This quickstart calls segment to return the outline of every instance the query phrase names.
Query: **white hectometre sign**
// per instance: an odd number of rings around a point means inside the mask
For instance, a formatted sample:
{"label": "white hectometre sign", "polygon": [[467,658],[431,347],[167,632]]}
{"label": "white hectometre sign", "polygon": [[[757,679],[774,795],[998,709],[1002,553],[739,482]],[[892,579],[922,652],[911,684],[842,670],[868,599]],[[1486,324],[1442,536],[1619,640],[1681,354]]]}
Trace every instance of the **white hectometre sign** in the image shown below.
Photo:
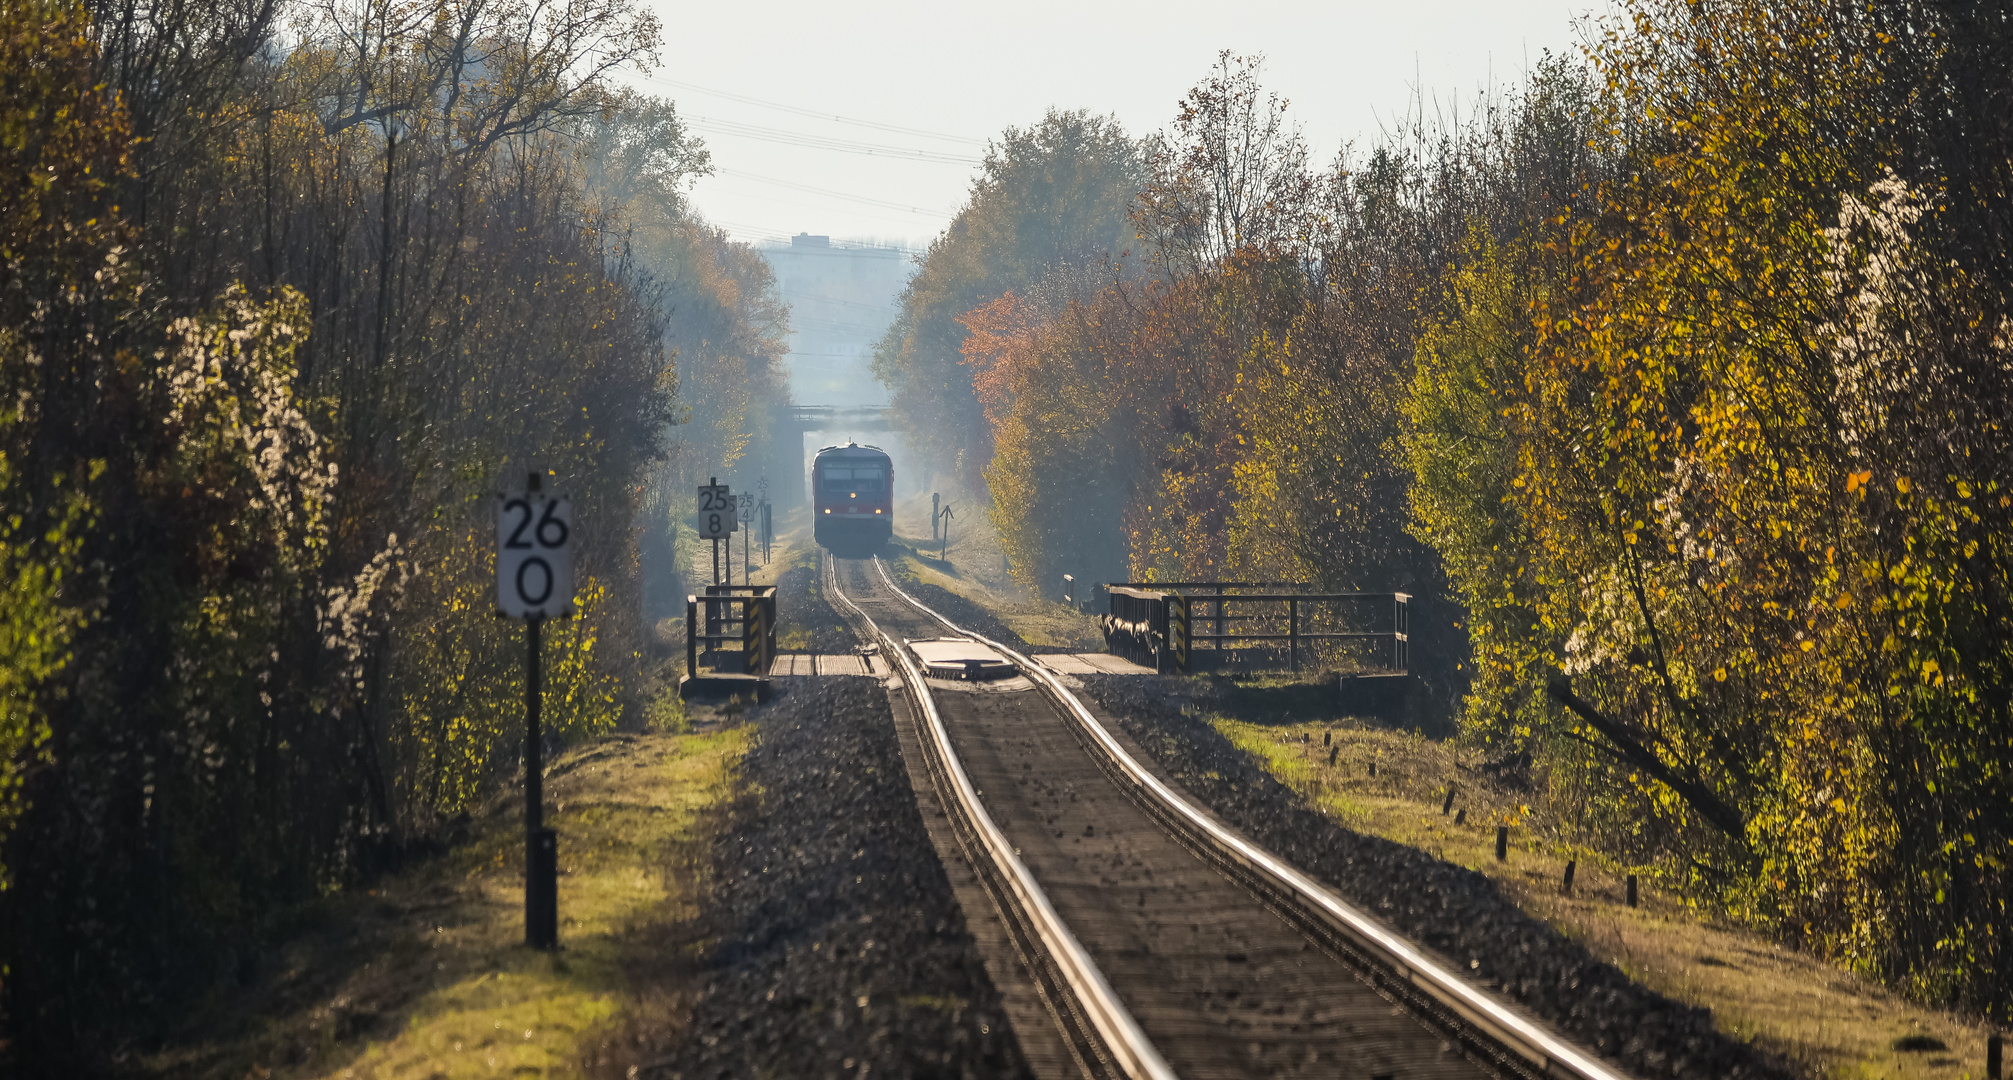
{"label": "white hectometre sign", "polygon": [[570,613],[574,593],[571,552],[572,527],[570,498],[562,495],[549,496],[535,491],[498,494],[498,567],[499,609],[512,618],[554,618]]}
{"label": "white hectometre sign", "polygon": [[737,510],[735,501],[728,485],[716,483],[697,487],[698,501],[697,532],[700,539],[714,540],[727,538],[737,530]]}

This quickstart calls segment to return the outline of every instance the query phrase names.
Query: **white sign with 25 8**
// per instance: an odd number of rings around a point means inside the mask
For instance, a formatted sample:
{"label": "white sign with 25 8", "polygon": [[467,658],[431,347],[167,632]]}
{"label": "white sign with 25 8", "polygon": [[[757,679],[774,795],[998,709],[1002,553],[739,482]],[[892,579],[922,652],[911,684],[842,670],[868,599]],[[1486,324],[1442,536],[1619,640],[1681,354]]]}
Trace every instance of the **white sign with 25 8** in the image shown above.
{"label": "white sign with 25 8", "polygon": [[697,531],[699,539],[725,539],[735,532],[737,527],[737,516],[736,505],[728,485],[716,483],[697,487],[698,497]]}
{"label": "white sign with 25 8", "polygon": [[574,595],[571,553],[572,526],[570,498],[533,492],[515,492],[498,494],[498,567],[499,607],[509,618],[556,618],[569,613]]}

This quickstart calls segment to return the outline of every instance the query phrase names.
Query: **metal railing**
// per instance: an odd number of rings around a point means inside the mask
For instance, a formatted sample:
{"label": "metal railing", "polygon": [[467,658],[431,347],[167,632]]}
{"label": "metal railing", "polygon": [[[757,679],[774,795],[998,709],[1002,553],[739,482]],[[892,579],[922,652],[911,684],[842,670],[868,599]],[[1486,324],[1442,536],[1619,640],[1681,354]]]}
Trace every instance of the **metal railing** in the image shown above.
{"label": "metal railing", "polygon": [[[687,675],[697,677],[702,659],[714,674],[731,669],[725,658],[734,657],[730,664],[742,673],[764,675],[775,656],[776,612],[776,586],[708,585],[702,595],[687,595]],[[740,645],[738,651],[720,648],[731,643]],[[706,647],[702,656],[701,643]]]}
{"label": "metal railing", "polygon": [[[1193,667],[1192,649],[1206,642],[1214,654],[1213,663],[1219,667],[1239,645],[1265,647],[1284,642],[1287,666],[1296,673],[1301,667],[1303,647],[1323,642],[1357,641],[1388,644],[1379,664],[1397,673],[1409,670],[1409,593],[1318,593],[1302,582],[1126,582],[1108,584],[1109,614],[1101,621],[1110,651],[1161,670],[1187,671]],[[1363,626],[1389,623],[1373,630]]]}

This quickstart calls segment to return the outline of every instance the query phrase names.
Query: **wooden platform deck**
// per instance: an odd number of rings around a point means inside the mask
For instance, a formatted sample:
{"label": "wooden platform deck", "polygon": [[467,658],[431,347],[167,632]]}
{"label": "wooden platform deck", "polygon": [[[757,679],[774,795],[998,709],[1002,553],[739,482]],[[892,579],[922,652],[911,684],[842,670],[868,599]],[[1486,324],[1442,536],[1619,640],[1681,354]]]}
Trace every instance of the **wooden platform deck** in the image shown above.
{"label": "wooden platform deck", "polygon": [[1153,669],[1112,654],[1096,653],[1080,653],[1076,654],[1058,653],[1034,655],[1032,659],[1059,674],[1098,674],[1147,675],[1156,674]]}
{"label": "wooden platform deck", "polygon": [[887,674],[879,661],[872,661],[858,654],[832,654],[784,653],[777,656],[770,668],[771,677],[792,676],[879,676]]}

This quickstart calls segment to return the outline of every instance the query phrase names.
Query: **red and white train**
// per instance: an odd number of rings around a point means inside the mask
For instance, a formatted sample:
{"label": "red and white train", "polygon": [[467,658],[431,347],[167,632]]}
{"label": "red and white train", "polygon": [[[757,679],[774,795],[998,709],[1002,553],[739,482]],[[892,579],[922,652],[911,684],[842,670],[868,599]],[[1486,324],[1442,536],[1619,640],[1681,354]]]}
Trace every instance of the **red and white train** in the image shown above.
{"label": "red and white train", "polygon": [[850,443],[821,449],[814,458],[812,469],[814,536],[820,547],[851,553],[865,553],[879,548],[891,539],[893,531],[893,482],[891,458],[878,447]]}

